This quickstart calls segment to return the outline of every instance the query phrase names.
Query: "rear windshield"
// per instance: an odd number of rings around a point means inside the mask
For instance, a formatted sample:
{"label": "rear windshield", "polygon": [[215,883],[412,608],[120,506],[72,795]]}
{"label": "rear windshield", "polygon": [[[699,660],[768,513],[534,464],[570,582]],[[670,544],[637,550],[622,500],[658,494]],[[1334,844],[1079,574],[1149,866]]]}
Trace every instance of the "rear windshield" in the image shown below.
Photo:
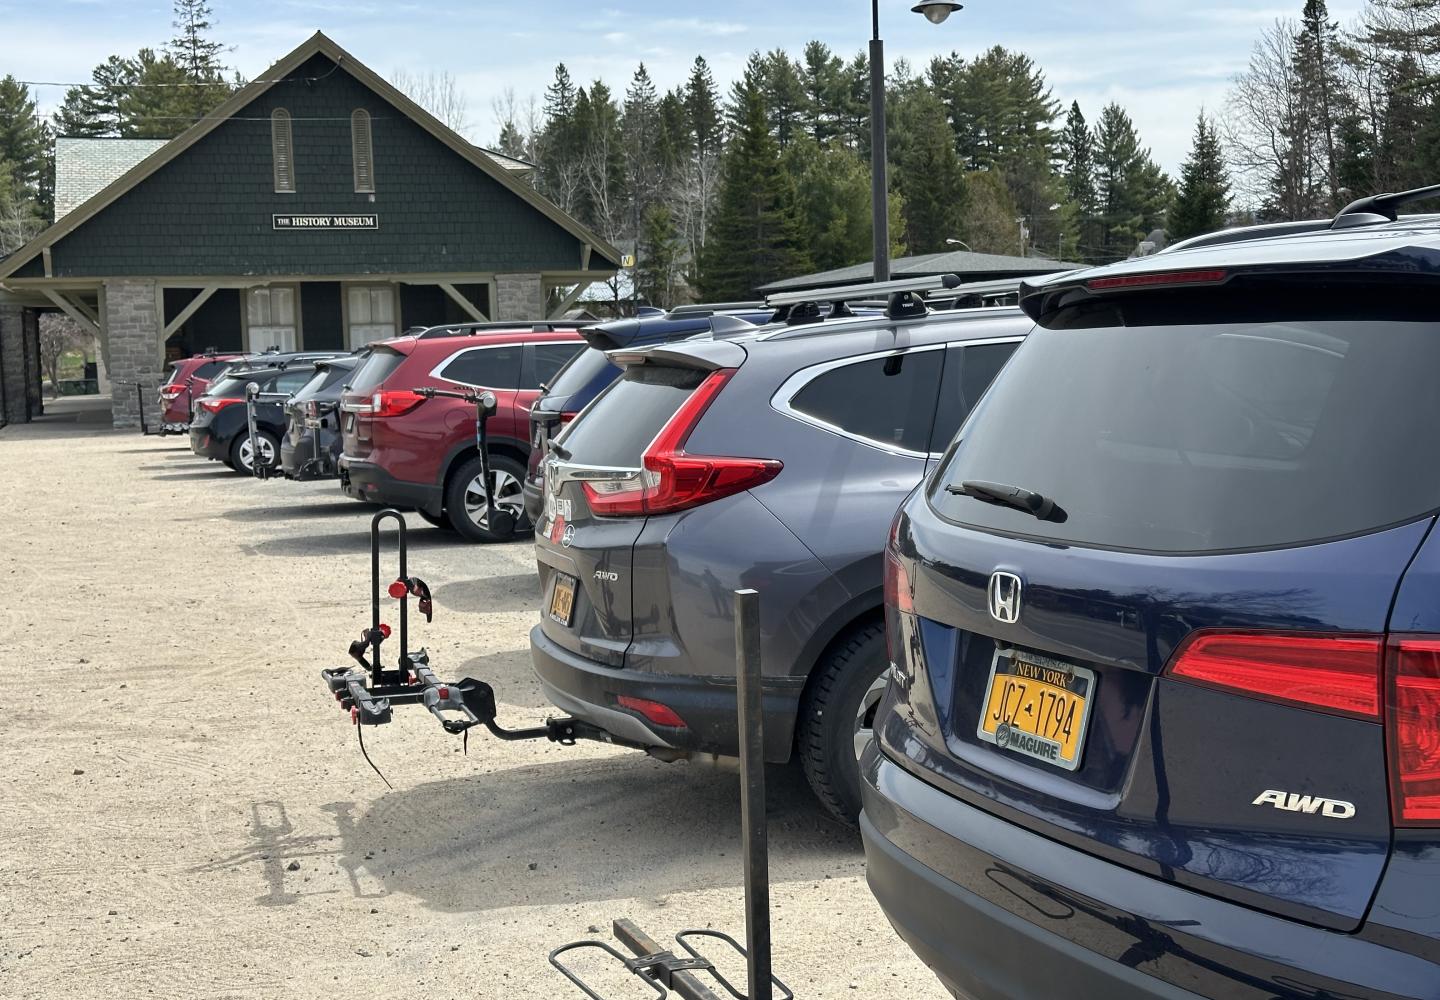
{"label": "rear windshield", "polygon": [[587,348],[579,353],[560,370],[548,384],[548,395],[559,397],[570,396],[582,391],[603,374],[608,372],[611,380],[619,375],[620,368],[610,363],[604,351],[592,348]]}
{"label": "rear windshield", "polygon": [[229,366],[229,362],[225,361],[207,361],[202,364],[192,373],[193,377],[205,380],[209,380]]}
{"label": "rear windshield", "polygon": [[243,398],[245,394],[245,388],[248,383],[245,379],[233,377],[226,377],[210,385],[205,395],[222,398]]}
{"label": "rear windshield", "polygon": [[639,468],[644,451],[670,418],[706,377],[706,372],[690,369],[643,365],[628,369],[621,379],[608,388],[582,417],[570,425],[558,441],[571,452],[573,462],[586,466]]}
{"label": "rear windshield", "polygon": [[[1433,391],[1434,372],[1440,369],[1440,329],[1428,322],[1303,321],[1034,330],[973,413],[929,489],[930,502],[943,517],[979,528],[1076,544],[1160,552],[1205,552],[1285,546],[1361,533],[1414,519],[1440,507],[1440,466],[1425,447],[1440,427],[1440,393]],[[1039,493],[1059,507],[1048,519],[951,491],[968,481],[1001,484]]]}
{"label": "rear windshield", "polygon": [[360,394],[369,393],[384,382],[401,364],[407,356],[390,349],[381,347],[376,349],[354,372],[351,378],[347,380],[350,391]]}

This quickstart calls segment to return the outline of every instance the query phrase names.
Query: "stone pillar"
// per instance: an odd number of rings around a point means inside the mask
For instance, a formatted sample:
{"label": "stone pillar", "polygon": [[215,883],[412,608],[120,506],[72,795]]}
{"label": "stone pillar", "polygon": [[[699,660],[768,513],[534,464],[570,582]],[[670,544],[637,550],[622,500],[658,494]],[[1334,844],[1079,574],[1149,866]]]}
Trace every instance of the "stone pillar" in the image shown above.
{"label": "stone pillar", "polygon": [[27,398],[23,312],[22,306],[0,302],[0,423],[23,423],[29,420]]}
{"label": "stone pillar", "polygon": [[[156,286],[151,280],[116,279],[106,281],[102,322],[108,344],[109,376],[112,381],[112,420],[115,428],[134,428],[140,425],[140,407],[142,398],[147,426],[152,430],[158,429],[161,413],[156,390],[163,378]],[[138,381],[142,388],[138,399],[135,385]]]}
{"label": "stone pillar", "polygon": [[497,295],[493,315],[493,319],[507,321],[528,321],[545,319],[545,297],[540,275],[536,273],[498,274],[495,279]]}

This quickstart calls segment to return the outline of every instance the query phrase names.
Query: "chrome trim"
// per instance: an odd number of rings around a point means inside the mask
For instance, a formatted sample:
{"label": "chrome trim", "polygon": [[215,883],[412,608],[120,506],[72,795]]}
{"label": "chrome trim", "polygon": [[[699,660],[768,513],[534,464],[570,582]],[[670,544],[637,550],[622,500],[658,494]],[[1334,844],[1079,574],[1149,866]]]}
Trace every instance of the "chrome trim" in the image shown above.
{"label": "chrome trim", "polygon": [[944,449],[932,452],[915,451],[865,437],[793,408],[792,399],[814,379],[830,371],[852,364],[893,356],[959,348],[1023,342],[1024,336],[998,337],[970,339],[871,352],[824,362],[801,369],[786,379],[771,397],[771,407],[783,415],[891,455],[922,459],[940,458],[944,453]]}

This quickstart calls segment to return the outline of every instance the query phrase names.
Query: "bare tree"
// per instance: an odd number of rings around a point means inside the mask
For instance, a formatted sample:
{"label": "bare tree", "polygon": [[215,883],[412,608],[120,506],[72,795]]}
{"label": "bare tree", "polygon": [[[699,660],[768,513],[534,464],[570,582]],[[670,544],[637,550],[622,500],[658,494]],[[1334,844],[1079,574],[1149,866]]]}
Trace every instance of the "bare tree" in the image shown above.
{"label": "bare tree", "polygon": [[443,124],[466,138],[470,126],[468,98],[459,90],[455,77],[447,71],[428,71],[422,74],[415,74],[401,68],[392,73],[391,83],[434,116]]}
{"label": "bare tree", "polygon": [[0,197],[0,257],[4,257],[23,246],[44,228],[44,222],[36,214],[29,203],[16,199]]}
{"label": "bare tree", "polygon": [[1263,33],[1255,45],[1247,70],[1236,78],[1228,99],[1229,114],[1224,118],[1223,129],[1240,200],[1247,208],[1263,207],[1270,214],[1287,219],[1303,219],[1316,214],[1316,192],[1321,178],[1313,176],[1313,163],[1307,139],[1306,116],[1296,68],[1296,23],[1281,19]]}
{"label": "bare tree", "polygon": [[50,381],[52,396],[59,397],[59,364],[63,355],[73,350],[83,350],[90,345],[92,339],[71,317],[55,314],[43,314],[40,319],[39,344],[40,361]]}

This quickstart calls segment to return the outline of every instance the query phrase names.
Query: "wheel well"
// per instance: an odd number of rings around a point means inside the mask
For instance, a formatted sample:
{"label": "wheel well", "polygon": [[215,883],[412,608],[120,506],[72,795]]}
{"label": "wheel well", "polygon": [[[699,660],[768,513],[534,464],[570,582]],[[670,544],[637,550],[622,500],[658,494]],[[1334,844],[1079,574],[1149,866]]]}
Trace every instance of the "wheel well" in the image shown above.
{"label": "wheel well", "polygon": [[[884,626],[884,610],[882,605],[867,609],[839,628],[810,663],[806,682],[797,705],[797,711],[803,711],[808,701],[818,673],[817,667],[832,651],[845,642],[855,633],[862,629],[878,624]],[[798,734],[798,724],[795,729]]]}
{"label": "wheel well", "polygon": [[[465,462],[479,455],[478,447],[471,445],[456,453],[449,462],[442,484],[442,498],[448,490],[456,472]],[[516,447],[502,442],[492,442],[489,447],[489,453],[493,456],[504,456],[517,462],[522,468],[526,466],[529,456]]]}

